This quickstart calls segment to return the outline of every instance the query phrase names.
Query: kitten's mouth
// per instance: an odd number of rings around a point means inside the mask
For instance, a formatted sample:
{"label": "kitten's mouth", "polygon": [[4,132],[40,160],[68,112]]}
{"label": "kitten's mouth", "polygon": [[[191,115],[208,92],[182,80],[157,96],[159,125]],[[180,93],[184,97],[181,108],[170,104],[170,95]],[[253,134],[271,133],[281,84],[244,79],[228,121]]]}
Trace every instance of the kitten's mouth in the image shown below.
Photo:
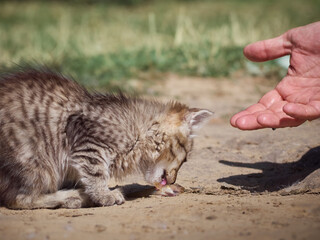
{"label": "kitten's mouth", "polygon": [[155,183],[155,187],[160,190],[161,188],[167,184],[166,174],[166,170],[164,170],[162,175],[161,178],[161,182],[159,183]]}
{"label": "kitten's mouth", "polygon": [[164,178],[162,179],[160,184],[163,186],[164,186],[168,183],[167,182],[166,178]]}
{"label": "kitten's mouth", "polygon": [[167,183],[166,174],[166,170],[163,170],[163,173],[161,177],[161,183],[159,183],[163,186],[165,186]]}

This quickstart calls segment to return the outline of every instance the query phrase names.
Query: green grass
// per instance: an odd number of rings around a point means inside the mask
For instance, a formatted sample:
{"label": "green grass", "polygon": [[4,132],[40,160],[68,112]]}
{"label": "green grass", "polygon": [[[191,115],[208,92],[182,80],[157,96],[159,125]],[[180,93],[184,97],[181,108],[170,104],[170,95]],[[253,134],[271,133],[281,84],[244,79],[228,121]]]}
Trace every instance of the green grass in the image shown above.
{"label": "green grass", "polygon": [[147,73],[173,72],[186,75],[209,76],[227,76],[238,70],[245,69],[245,60],[242,54],[243,47],[250,42],[276,36],[291,28],[319,20],[320,12],[320,0],[278,0],[264,1],[260,0],[207,1],[133,0],[128,0],[122,4],[111,4],[112,1],[85,1],[54,2],[48,1],[24,2],[0,1],[0,66],[7,68],[22,63],[34,63],[43,64],[73,76],[87,86],[112,88],[121,86],[124,90],[128,79],[139,79]]}

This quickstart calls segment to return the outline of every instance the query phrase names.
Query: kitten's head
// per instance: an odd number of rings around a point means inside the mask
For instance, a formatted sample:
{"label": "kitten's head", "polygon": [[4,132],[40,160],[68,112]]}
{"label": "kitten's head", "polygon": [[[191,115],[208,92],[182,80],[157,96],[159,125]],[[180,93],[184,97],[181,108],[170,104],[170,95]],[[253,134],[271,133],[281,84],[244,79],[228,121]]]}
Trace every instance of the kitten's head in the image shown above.
{"label": "kitten's head", "polygon": [[213,112],[203,109],[189,108],[181,104],[173,103],[169,105],[169,109],[163,117],[154,121],[152,126],[148,131],[147,136],[149,149],[148,150],[148,155],[151,159],[147,163],[143,170],[146,181],[158,187],[168,184],[172,184],[175,183],[178,172],[183,163],[187,161],[187,157],[193,146],[193,138],[197,130],[199,129],[212,118]]}

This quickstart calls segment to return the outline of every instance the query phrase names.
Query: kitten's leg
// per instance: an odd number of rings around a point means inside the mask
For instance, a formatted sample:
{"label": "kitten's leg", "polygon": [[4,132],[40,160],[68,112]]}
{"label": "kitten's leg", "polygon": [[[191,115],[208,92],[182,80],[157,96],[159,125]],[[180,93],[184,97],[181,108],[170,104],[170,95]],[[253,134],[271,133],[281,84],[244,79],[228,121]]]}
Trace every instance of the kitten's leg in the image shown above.
{"label": "kitten's leg", "polygon": [[115,204],[120,205],[124,203],[125,199],[123,195],[119,189],[111,190],[108,188],[107,181],[102,177],[96,178],[98,177],[88,176],[88,175],[83,178],[81,182],[82,182],[84,188],[84,192],[88,195],[91,201],[97,206],[111,206]]}
{"label": "kitten's leg", "polygon": [[83,194],[81,190],[61,190],[51,194],[45,194],[38,196],[19,194],[16,198],[15,202],[7,207],[14,209],[26,209],[49,208],[69,208],[73,209],[90,206],[90,202],[87,196]]}
{"label": "kitten's leg", "polygon": [[107,174],[104,166],[93,165],[89,165],[87,163],[83,165],[78,164],[77,169],[79,178],[85,194],[87,194],[91,201],[97,206],[110,206],[115,204],[119,205],[124,203],[125,199],[120,190],[116,189],[111,191],[108,187],[108,180],[109,178]]}
{"label": "kitten's leg", "polygon": [[[98,206],[108,206],[116,204],[122,204],[125,200],[122,194],[119,190],[110,191],[108,187],[109,173],[109,165],[110,163],[106,155],[105,150],[109,146],[97,141],[95,136],[90,136],[90,132],[95,126],[94,121],[87,119],[83,114],[77,114],[69,116],[66,128],[66,135],[69,143],[73,148],[71,151],[69,162],[69,167],[77,172],[78,181],[80,182],[85,194],[87,194],[93,203]],[[102,125],[98,123],[95,125],[99,126]]]}

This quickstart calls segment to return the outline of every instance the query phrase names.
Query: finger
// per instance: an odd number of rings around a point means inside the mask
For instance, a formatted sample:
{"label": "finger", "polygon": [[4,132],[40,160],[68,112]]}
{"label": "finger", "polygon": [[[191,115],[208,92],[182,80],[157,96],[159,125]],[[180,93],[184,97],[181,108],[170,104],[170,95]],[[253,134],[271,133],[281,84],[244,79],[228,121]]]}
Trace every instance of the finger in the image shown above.
{"label": "finger", "polygon": [[275,112],[271,113],[262,114],[257,117],[257,121],[261,128],[278,128],[291,127],[295,127],[300,125],[305,122],[305,120],[299,119],[294,118],[287,115],[283,112],[273,113]]}
{"label": "finger", "polygon": [[247,108],[247,109],[236,114],[230,119],[230,123],[233,127],[237,127],[236,123],[237,119],[243,116],[251,114],[256,112],[260,112],[266,109],[264,105],[263,104],[257,103]]}
{"label": "finger", "polygon": [[306,105],[298,103],[290,103],[286,104],[283,108],[283,111],[290,116],[297,119],[308,120],[313,120],[319,118],[320,118],[320,101],[314,101],[312,102],[311,102]]}
{"label": "finger", "polygon": [[[263,105],[258,103],[258,104],[253,105],[243,112],[248,114],[241,115],[235,122],[235,127],[236,127],[242,130],[254,130],[263,128],[263,127],[257,120],[258,116],[264,113],[269,113],[270,111],[271,110],[267,110]],[[257,110],[261,109],[260,110],[260,111]]]}
{"label": "finger", "polygon": [[259,123],[258,123],[256,114],[250,114],[239,117],[236,121],[235,124],[236,127],[242,130],[255,130],[263,128]]}
{"label": "finger", "polygon": [[237,127],[236,123],[237,119],[244,115],[248,115],[244,112],[246,111],[242,111],[232,116],[230,120],[230,124],[234,127]]}
{"label": "finger", "polygon": [[288,40],[287,33],[284,34],[278,37],[266,40],[260,41],[250,44],[244,48],[244,54],[249,60],[257,62],[265,61],[275,59],[283,56],[288,55],[291,53],[291,42]]}
{"label": "finger", "polygon": [[[261,111],[257,111],[249,113],[249,111],[245,110],[248,114],[241,116],[236,120],[235,125],[239,128],[243,130],[251,130],[265,128],[275,128],[290,127],[297,126],[303,123],[305,121],[300,119],[295,119],[283,112],[283,106],[288,103],[285,101],[275,101],[272,105],[264,108],[260,107]],[[261,103],[260,106],[264,106]]]}
{"label": "finger", "polygon": [[[264,95],[258,102],[266,108],[270,108],[270,107],[275,105],[276,104],[283,102],[283,100],[281,96],[277,90],[275,88]],[[274,109],[272,110],[276,111],[278,110]],[[281,108],[282,110],[282,105]]]}
{"label": "finger", "polygon": [[[255,118],[253,117],[257,117],[259,112],[259,114],[264,111],[268,108],[273,105],[279,105],[279,109],[273,108],[273,111],[281,111],[284,104],[284,102],[281,106],[278,104],[274,104],[282,101],[283,103],[282,98],[277,90],[273,89],[264,95],[259,101],[259,103],[253,105],[243,111],[238,113],[231,118],[230,123],[233,127],[236,127],[240,129],[246,130],[250,130],[262,128]],[[247,117],[243,118],[242,117],[247,115]],[[251,117],[248,116],[252,113]],[[246,127],[245,124],[249,124]],[[237,120],[241,118],[241,120]]]}
{"label": "finger", "polygon": [[294,118],[286,114],[283,110],[283,107],[288,103],[285,101],[277,101],[269,107],[266,111],[260,113],[257,117],[257,122],[264,128],[275,128],[292,127],[297,126],[303,123],[305,121],[303,120]]}

